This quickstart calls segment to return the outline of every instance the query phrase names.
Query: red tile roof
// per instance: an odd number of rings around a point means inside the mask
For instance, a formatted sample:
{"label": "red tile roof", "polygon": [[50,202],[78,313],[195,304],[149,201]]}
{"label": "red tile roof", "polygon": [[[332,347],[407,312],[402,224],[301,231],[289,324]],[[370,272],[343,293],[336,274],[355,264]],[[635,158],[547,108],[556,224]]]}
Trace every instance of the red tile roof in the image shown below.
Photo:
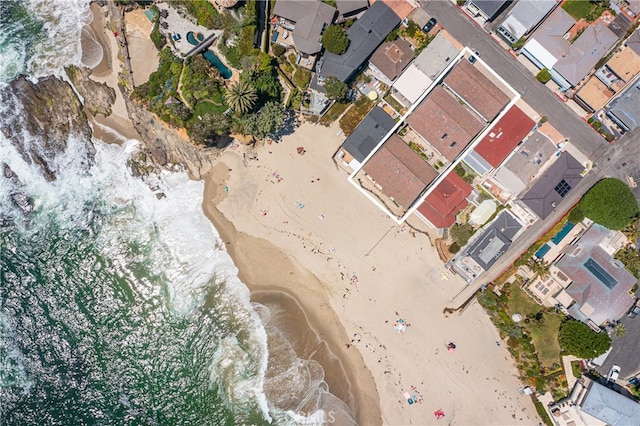
{"label": "red tile roof", "polygon": [[425,188],[438,175],[436,171],[400,138],[396,135],[392,135],[372,157],[364,165],[364,171],[380,185],[384,194],[392,198],[404,208],[408,208]]}
{"label": "red tile roof", "polygon": [[457,156],[480,131],[486,125],[478,116],[460,104],[455,97],[441,86],[437,86],[407,119],[408,124],[424,138],[448,160],[453,161]]}
{"label": "red tile roof", "polygon": [[463,60],[457,65],[453,69],[445,78],[444,82],[487,120],[491,121],[509,101],[509,97],[498,87],[473,65],[468,62]]}
{"label": "red tile roof", "polygon": [[509,110],[494,126],[476,147],[475,151],[479,154],[490,164],[496,169],[503,161],[531,130],[534,128],[535,122],[516,106],[512,106]]}
{"label": "red tile roof", "polygon": [[467,183],[455,172],[451,171],[444,179],[426,198],[422,204],[418,207],[418,211],[423,215],[435,226],[439,228],[448,228],[454,223],[456,214],[467,205],[466,197],[471,193],[472,187]]}

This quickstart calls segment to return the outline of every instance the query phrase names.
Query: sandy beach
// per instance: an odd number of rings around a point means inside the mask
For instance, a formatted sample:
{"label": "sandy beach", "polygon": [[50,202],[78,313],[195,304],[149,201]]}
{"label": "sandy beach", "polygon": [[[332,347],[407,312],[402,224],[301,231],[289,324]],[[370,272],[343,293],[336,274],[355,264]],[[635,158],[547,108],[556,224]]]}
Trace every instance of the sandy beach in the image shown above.
{"label": "sandy beach", "polygon": [[[433,412],[442,408],[446,424],[503,425],[539,423],[531,398],[520,394],[516,369],[504,345],[497,347],[498,333],[476,301],[460,313],[445,315],[443,309],[458,306],[461,301],[452,299],[466,284],[444,268],[428,235],[407,226],[398,226],[373,205],[347,181],[347,175],[334,164],[332,157],[344,139],[335,123],[331,128],[305,123],[278,143],[257,146],[254,152],[243,146],[228,147],[205,180],[203,209],[220,234],[239,271],[240,278],[252,291],[252,300],[287,311],[294,319],[285,330],[291,337],[298,357],[317,360],[324,368],[329,390],[348,404],[360,425],[387,424],[438,424]],[[93,3],[94,20],[91,26],[106,55],[93,71],[92,78],[115,88],[118,96],[110,118],[94,117],[95,135],[108,142],[117,141],[117,134],[137,138],[117,83],[120,69],[115,38],[111,35],[100,8]],[[421,395],[421,402],[409,405],[403,394]],[[400,318],[407,326],[403,335],[394,328]],[[449,352],[445,345],[454,341],[457,350]],[[297,146],[305,146],[305,155],[296,154]],[[418,228],[425,226],[412,222]]]}

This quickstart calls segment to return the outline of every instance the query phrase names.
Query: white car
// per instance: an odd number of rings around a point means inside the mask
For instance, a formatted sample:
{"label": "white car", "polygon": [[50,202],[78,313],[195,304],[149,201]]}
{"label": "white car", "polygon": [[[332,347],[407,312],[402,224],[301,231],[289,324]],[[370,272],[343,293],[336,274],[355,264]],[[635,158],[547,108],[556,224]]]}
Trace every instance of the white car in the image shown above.
{"label": "white car", "polygon": [[611,382],[615,382],[618,378],[620,373],[620,368],[619,366],[614,364],[611,368],[608,375],[607,380]]}

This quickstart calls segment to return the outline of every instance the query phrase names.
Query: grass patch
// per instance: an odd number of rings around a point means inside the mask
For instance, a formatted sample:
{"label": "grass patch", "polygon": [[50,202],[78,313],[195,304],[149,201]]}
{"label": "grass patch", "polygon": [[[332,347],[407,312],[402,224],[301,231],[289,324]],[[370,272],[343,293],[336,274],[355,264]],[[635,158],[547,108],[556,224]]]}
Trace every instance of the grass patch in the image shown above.
{"label": "grass patch", "polygon": [[594,22],[608,7],[608,1],[600,1],[572,0],[567,0],[562,8],[577,21],[583,18],[588,22]]}
{"label": "grass patch", "polygon": [[[537,352],[541,364],[546,367],[550,367],[554,364],[559,362],[560,358],[560,348],[558,338],[560,325],[565,316],[561,314],[553,312],[548,312],[543,314],[543,320],[539,322],[532,321],[525,325],[531,334],[532,340]],[[538,305],[538,309],[542,308]]]}
{"label": "grass patch", "polygon": [[311,72],[302,68],[298,67],[295,72],[293,76],[293,81],[299,89],[305,90],[309,83],[311,76]]}
{"label": "grass patch", "polygon": [[229,108],[225,104],[217,105],[215,103],[208,101],[201,101],[196,104],[193,113],[192,119],[197,119],[197,116],[201,116],[208,113],[221,114],[225,112]]}
{"label": "grass patch", "polygon": [[529,315],[533,315],[540,311],[541,306],[534,301],[515,283],[511,285],[510,296],[507,303],[508,308],[511,313],[518,313],[525,317]]}
{"label": "grass patch", "polygon": [[537,412],[544,424],[548,426],[554,426],[554,424],[548,414],[544,406],[536,397],[532,395],[531,397]]}
{"label": "grass patch", "polygon": [[571,366],[572,373],[575,378],[580,378],[582,375],[580,364],[581,363],[579,360],[575,360],[570,362]]}
{"label": "grass patch", "polygon": [[347,137],[352,134],[354,130],[366,115],[372,110],[375,105],[368,97],[362,96],[355,102],[353,106],[340,120],[340,126]]}
{"label": "grass patch", "polygon": [[343,101],[338,101],[333,104],[325,114],[319,121],[320,124],[328,125],[337,119],[348,107],[350,103]]}

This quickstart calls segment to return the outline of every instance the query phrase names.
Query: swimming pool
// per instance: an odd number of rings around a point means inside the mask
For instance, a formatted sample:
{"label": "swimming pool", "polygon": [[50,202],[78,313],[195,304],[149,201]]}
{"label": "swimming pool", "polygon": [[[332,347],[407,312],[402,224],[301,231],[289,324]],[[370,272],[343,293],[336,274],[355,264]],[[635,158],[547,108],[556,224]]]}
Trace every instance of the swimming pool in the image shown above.
{"label": "swimming pool", "polygon": [[210,50],[206,50],[203,55],[210,63],[220,71],[220,75],[225,79],[229,79],[232,75],[231,70],[222,63],[220,59]]}
{"label": "swimming pool", "polygon": [[555,244],[559,244],[566,235],[572,230],[575,225],[571,222],[568,221],[558,233],[553,237],[551,241]]}
{"label": "swimming pool", "polygon": [[535,254],[534,256],[539,259],[542,259],[544,256],[551,248],[548,244],[544,244]]}
{"label": "swimming pool", "polygon": [[187,41],[191,44],[195,46],[196,46],[202,42],[205,38],[203,34],[199,32],[195,33],[191,31],[188,31],[186,35]]}

